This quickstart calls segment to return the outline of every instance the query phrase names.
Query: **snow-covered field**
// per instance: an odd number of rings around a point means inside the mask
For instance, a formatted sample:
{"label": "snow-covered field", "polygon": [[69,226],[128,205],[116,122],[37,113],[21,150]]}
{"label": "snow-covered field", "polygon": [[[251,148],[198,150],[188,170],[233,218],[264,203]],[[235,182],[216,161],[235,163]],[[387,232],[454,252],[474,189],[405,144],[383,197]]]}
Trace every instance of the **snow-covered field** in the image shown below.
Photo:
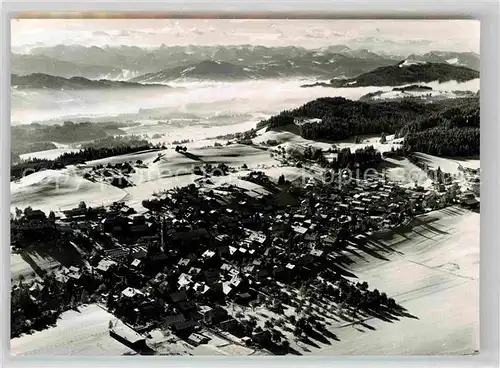
{"label": "snow-covered field", "polygon": [[30,252],[28,257],[17,253],[11,253],[11,278],[14,282],[18,280],[23,276],[26,282],[32,279],[35,275],[35,271],[30,263],[34,264],[41,269],[48,270],[53,269],[61,265],[60,263],[52,257],[47,255],[41,255],[38,253]]}
{"label": "snow-covered field", "polygon": [[366,137],[362,139],[361,143],[355,143],[354,138],[350,140],[330,142],[324,142],[306,139],[297,134],[286,131],[269,131],[263,133],[253,140],[254,143],[262,144],[270,140],[275,140],[286,149],[296,146],[300,146],[304,147],[309,146],[320,148],[326,151],[334,146],[338,149],[350,148],[353,151],[368,146],[372,146],[381,152],[385,152],[389,151],[393,148],[397,148],[401,146],[403,138],[395,139],[395,135],[387,135],[385,144],[380,143],[380,136],[370,137]]}
{"label": "snow-covered field", "polygon": [[[371,288],[377,288],[392,297],[406,308],[410,314],[418,318],[405,318],[393,323],[389,323],[374,319],[365,322],[371,329],[360,326],[343,328],[334,330],[340,341],[312,353],[324,355],[384,355],[399,355],[403,354],[426,355],[467,354],[479,349],[479,214],[453,207],[430,213],[422,218],[422,224],[409,233],[402,235],[396,235],[389,241],[378,241],[380,248],[393,247],[397,252],[381,252],[387,261],[361,253],[365,259],[357,258],[353,270],[360,280],[367,281]],[[355,328],[360,328],[365,332],[360,332]]]}
{"label": "snow-covered field", "polygon": [[80,149],[68,148],[55,148],[57,149],[46,150],[35,152],[34,152],[23,154],[19,156],[21,160],[27,160],[36,158],[40,159],[44,159],[53,160],[65,153],[77,152]]}
{"label": "snow-covered field", "polygon": [[415,183],[420,186],[427,188],[431,188],[433,183],[432,181],[424,171],[414,164],[410,162],[407,158],[400,160],[389,158],[385,158],[384,160],[389,163],[393,166],[385,170],[388,179],[396,182],[403,186],[408,187],[414,187]]}
{"label": "snow-covered field", "polygon": [[10,347],[11,355],[74,355],[97,356],[113,356],[127,354],[133,352],[131,350],[110,336],[109,331],[109,320],[115,321],[116,318],[95,304],[84,307],[80,307],[78,312],[72,310],[64,313],[58,321],[56,327],[51,328],[31,334],[12,339]]}
{"label": "snow-covered field", "polygon": [[127,194],[116,187],[94,183],[84,179],[69,170],[55,171],[57,170],[44,170],[24,177],[17,182],[11,182],[11,212],[14,212],[15,207],[24,208],[28,206],[48,212],[51,210],[66,209],[72,208],[78,205],[81,201],[85,201],[89,206],[97,206],[110,204],[123,198]]}
{"label": "snow-covered field", "polygon": [[480,159],[473,159],[465,160],[467,159],[448,158],[440,157],[422,153],[416,153],[416,156],[424,162],[431,168],[436,169],[440,167],[442,171],[448,173],[457,175],[460,174],[459,166],[465,167],[473,169],[480,169]]}
{"label": "snow-covered field", "polygon": [[462,191],[466,191],[471,190],[471,185],[467,176],[463,171],[459,170],[459,167],[474,169],[480,169],[480,162],[479,158],[464,159],[452,158],[448,158],[440,157],[422,153],[416,153],[416,156],[423,162],[427,164],[430,168],[435,169],[440,168],[444,172],[449,173],[454,176],[454,180],[460,187]]}

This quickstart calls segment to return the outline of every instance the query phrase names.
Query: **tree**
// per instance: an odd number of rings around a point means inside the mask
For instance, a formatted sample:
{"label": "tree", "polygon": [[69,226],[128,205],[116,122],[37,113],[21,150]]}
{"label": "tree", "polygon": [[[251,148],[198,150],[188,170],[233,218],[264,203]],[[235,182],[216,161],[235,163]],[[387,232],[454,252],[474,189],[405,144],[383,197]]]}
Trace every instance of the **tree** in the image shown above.
{"label": "tree", "polygon": [[79,208],[82,209],[86,209],[87,207],[86,203],[83,201],[82,200],[79,204]]}
{"label": "tree", "polygon": [[31,206],[29,206],[25,208],[24,211],[24,215],[26,216],[32,212],[33,210]]}
{"label": "tree", "polygon": [[281,344],[283,349],[284,349],[288,350],[290,347],[290,342],[287,340],[283,340]]}
{"label": "tree", "polygon": [[380,296],[380,300],[382,304],[386,304],[388,299],[387,296],[388,295],[384,292],[382,292]]}
{"label": "tree", "polygon": [[283,335],[282,334],[279,330],[275,329],[271,329],[271,334],[272,340],[278,343],[280,342]]}
{"label": "tree", "polygon": [[48,218],[50,219],[48,220],[55,221],[55,213],[52,211],[50,211],[49,214]]}
{"label": "tree", "polygon": [[88,300],[88,294],[86,290],[84,288],[81,294],[80,300],[80,304],[81,302],[82,304],[87,302]]}
{"label": "tree", "polygon": [[22,216],[23,212],[20,208],[16,207],[15,208],[15,215],[17,219],[20,219]]}
{"label": "tree", "polygon": [[296,326],[293,332],[293,334],[296,339],[300,339],[302,336],[304,332],[305,331],[301,328],[303,327]]}
{"label": "tree", "polygon": [[385,144],[387,142],[386,139],[386,135],[387,134],[383,133],[382,132],[380,142],[381,144]]}

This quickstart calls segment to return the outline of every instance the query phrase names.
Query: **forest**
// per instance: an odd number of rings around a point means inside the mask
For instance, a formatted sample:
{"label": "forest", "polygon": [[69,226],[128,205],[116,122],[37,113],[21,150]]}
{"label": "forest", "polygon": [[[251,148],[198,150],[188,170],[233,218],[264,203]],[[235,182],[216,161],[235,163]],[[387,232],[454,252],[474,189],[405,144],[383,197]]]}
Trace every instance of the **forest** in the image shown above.
{"label": "forest", "polygon": [[350,87],[373,86],[398,86],[406,84],[424,83],[436,81],[443,82],[453,80],[460,82],[467,81],[472,79],[479,78],[479,72],[462,66],[451,65],[446,63],[428,63],[406,64],[406,59],[394,65],[386,66],[381,67],[360,75],[354,78],[342,80],[334,79],[330,82],[333,87]]}
{"label": "forest", "polygon": [[448,129],[440,127],[429,129],[424,131],[406,134],[403,146],[404,152],[421,152],[438,156],[472,156],[480,154],[480,128],[467,127],[463,128],[454,128]]}
{"label": "forest", "polygon": [[[267,126],[267,130],[285,128],[294,123],[294,118],[321,118],[321,122],[307,122],[300,125],[299,130],[302,137],[308,139],[320,139],[336,141],[359,135],[370,134],[396,134],[396,137],[403,137],[412,132],[411,145],[405,144],[406,151],[413,150],[416,146],[424,149],[423,153],[433,153],[435,149],[429,150],[429,145],[415,143],[430,133],[416,135],[430,129],[439,133],[441,138],[446,142],[449,138],[460,143],[465,149],[446,149],[450,156],[461,155],[463,151],[479,152],[478,132],[473,134],[471,128],[479,129],[480,116],[479,101],[478,97],[450,99],[432,103],[414,100],[371,102],[352,101],[341,97],[315,99],[294,110],[286,110],[277,115],[259,123],[257,128],[261,129]],[[463,128],[466,133],[459,133]]]}

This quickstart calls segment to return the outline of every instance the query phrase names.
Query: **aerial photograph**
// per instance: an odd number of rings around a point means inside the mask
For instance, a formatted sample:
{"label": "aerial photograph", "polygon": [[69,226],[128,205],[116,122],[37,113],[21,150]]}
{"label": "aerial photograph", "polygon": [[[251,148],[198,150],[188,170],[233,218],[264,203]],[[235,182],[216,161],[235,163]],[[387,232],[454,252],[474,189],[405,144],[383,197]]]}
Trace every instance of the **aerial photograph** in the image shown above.
{"label": "aerial photograph", "polygon": [[138,356],[474,355],[479,353],[480,123],[480,22],[475,20],[331,19],[255,19],[203,16],[197,18],[76,16],[65,19],[39,15],[11,21],[10,305],[10,353],[14,356]]}

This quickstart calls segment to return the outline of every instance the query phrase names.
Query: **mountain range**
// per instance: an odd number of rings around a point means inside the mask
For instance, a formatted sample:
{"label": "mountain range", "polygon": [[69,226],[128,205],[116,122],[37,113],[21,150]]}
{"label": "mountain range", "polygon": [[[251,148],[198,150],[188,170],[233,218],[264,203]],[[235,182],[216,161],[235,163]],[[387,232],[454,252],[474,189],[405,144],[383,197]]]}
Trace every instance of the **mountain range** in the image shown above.
{"label": "mountain range", "polygon": [[11,75],[11,87],[18,89],[47,89],[68,90],[91,89],[124,88],[141,88],[152,87],[171,88],[165,85],[151,84],[146,85],[138,83],[122,81],[98,80],[92,80],[82,77],[75,77],[67,78],[40,73],[35,73],[21,76],[14,74]]}
{"label": "mountain range", "polygon": [[[395,60],[401,60],[405,56],[375,53],[365,49],[355,50],[343,45],[334,45],[314,50],[294,46],[280,47],[270,47],[249,45],[227,46],[196,46],[192,45],[182,46],[164,46],[151,49],[133,46],[109,46],[105,47],[73,45],[60,45],[56,46],[33,48],[29,54],[11,54],[12,73],[20,75],[35,73],[42,73],[69,78],[75,76],[80,76],[90,79],[126,80],[142,75],[172,70],[179,72],[207,61],[227,63],[247,68],[254,68],[254,74],[268,76],[308,76],[329,79],[335,77],[353,77],[379,67],[393,64]],[[454,63],[479,70],[479,55],[472,53],[436,52],[420,55],[410,55],[407,59],[421,61]]]}
{"label": "mountain range", "polygon": [[305,77],[330,78],[334,75],[354,76],[381,66],[391,65],[395,61],[384,59],[356,59],[337,54],[335,55],[328,54],[319,56],[312,61],[306,57],[298,57],[294,59],[256,63],[252,65],[240,65],[217,60],[206,60],[198,63],[162,70],[158,72],[145,74],[131,79],[130,82],[151,83],[164,83],[180,79],[213,80],[236,80],[293,77]]}

